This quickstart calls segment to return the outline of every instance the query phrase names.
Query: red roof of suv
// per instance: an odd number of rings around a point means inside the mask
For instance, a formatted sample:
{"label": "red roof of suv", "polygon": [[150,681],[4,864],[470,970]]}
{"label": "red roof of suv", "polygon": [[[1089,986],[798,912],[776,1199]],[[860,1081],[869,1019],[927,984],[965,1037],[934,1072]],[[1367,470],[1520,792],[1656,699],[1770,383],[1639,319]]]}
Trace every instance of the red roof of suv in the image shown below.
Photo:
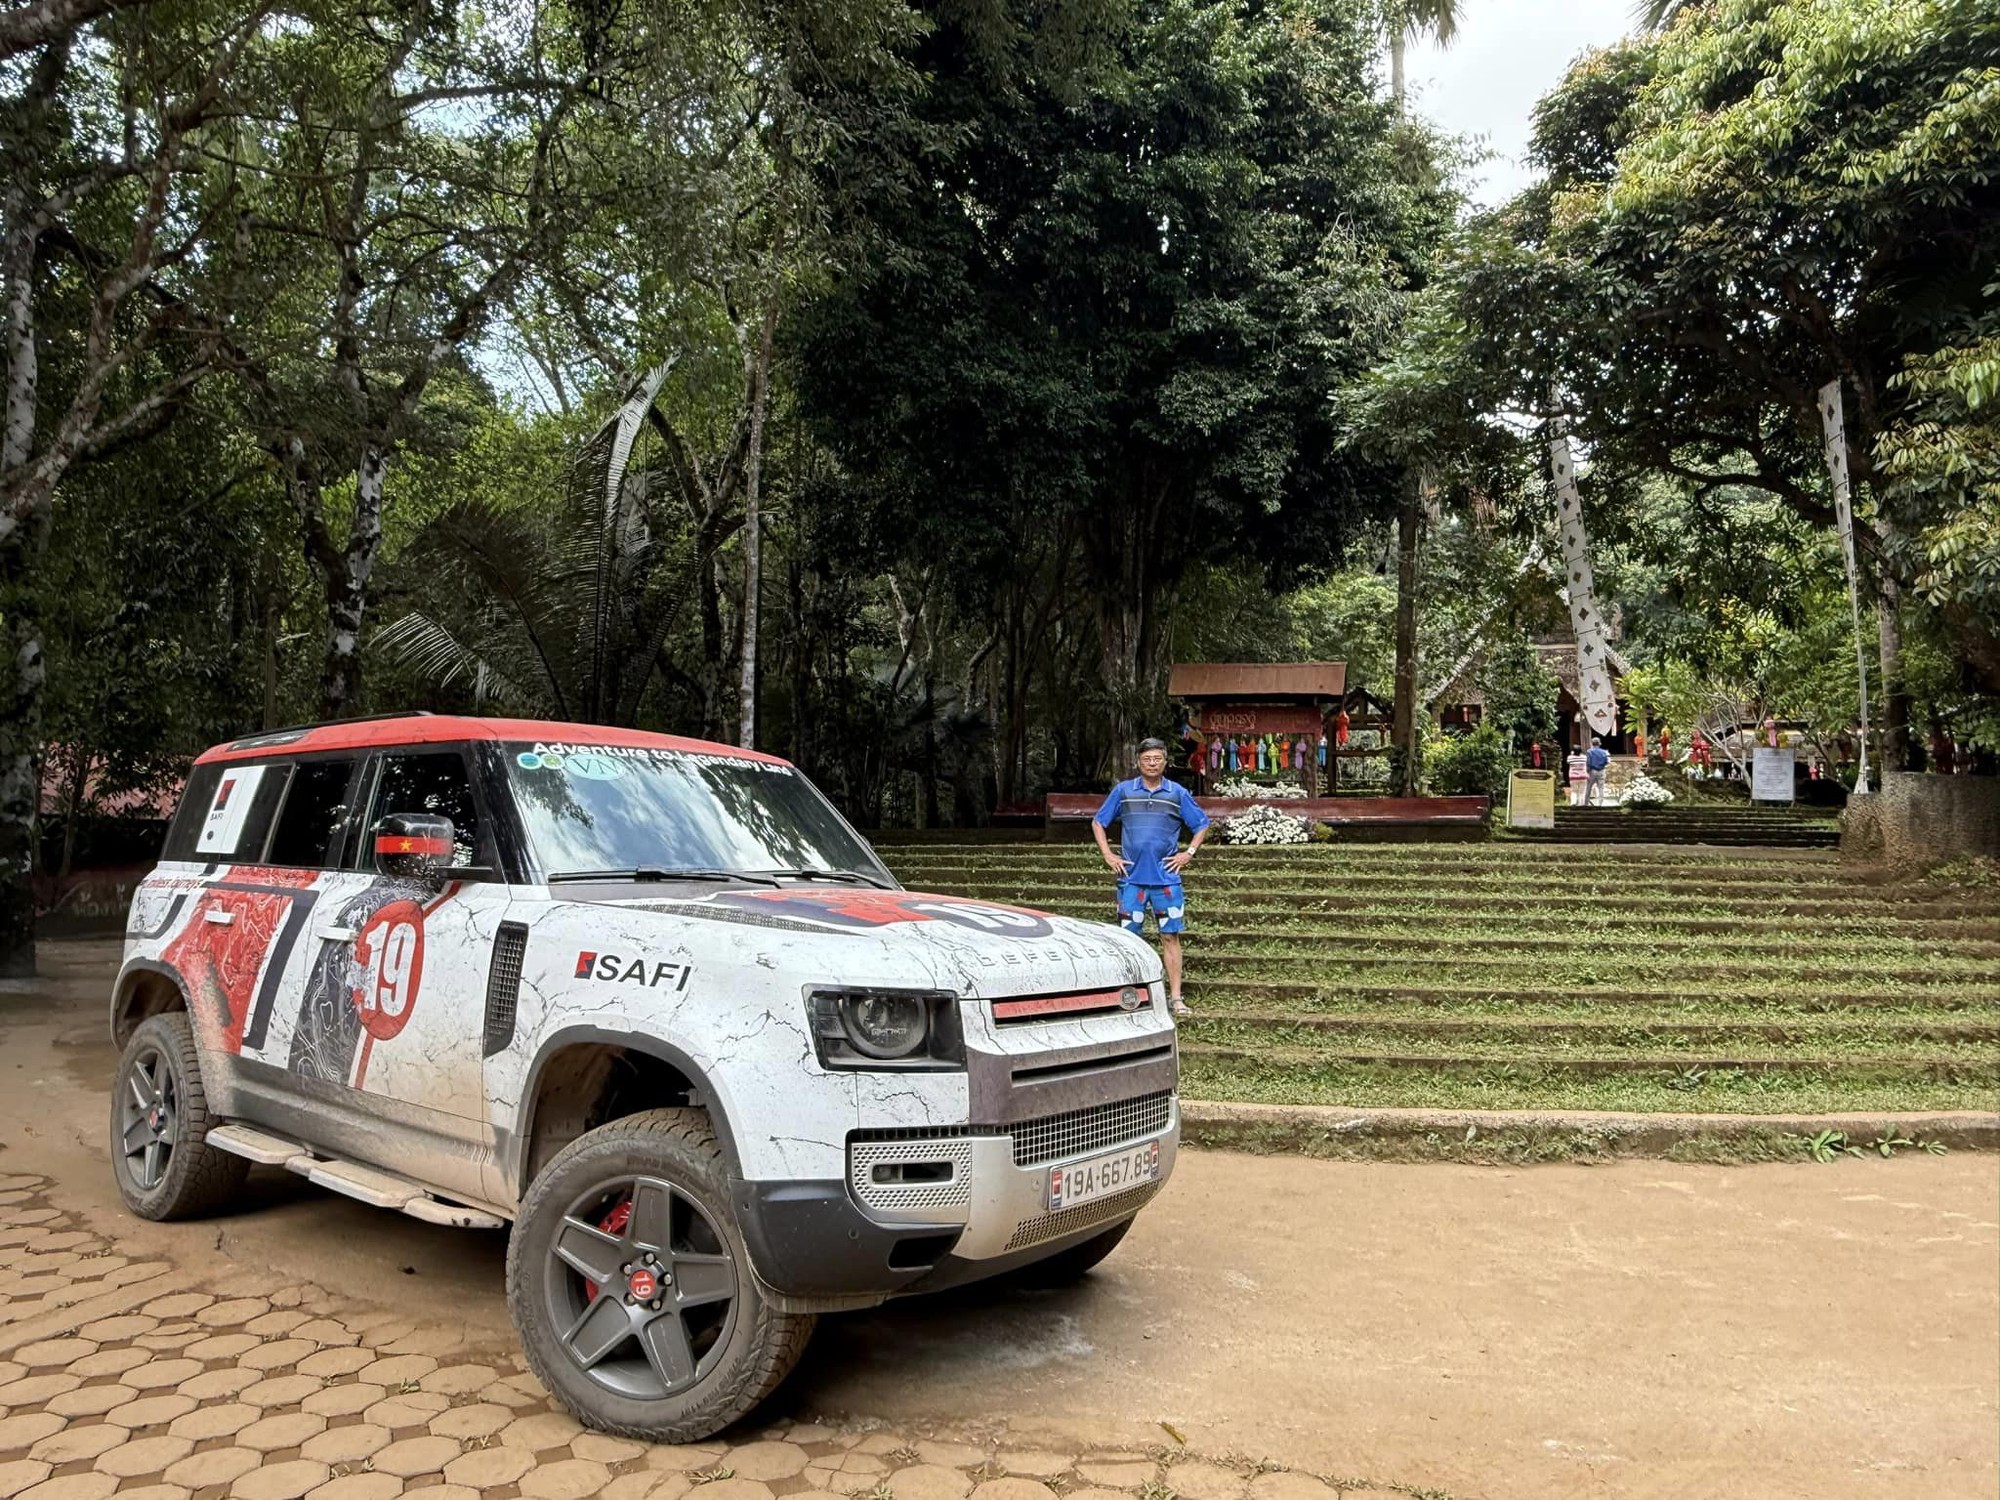
{"label": "red roof of suv", "polygon": [[414,714],[344,721],[251,735],[210,749],[198,757],[197,764],[241,760],[270,755],[344,749],[368,749],[399,745],[482,740],[543,742],[627,748],[651,748],[702,753],[782,764],[782,757],[707,741],[602,725],[450,715]]}

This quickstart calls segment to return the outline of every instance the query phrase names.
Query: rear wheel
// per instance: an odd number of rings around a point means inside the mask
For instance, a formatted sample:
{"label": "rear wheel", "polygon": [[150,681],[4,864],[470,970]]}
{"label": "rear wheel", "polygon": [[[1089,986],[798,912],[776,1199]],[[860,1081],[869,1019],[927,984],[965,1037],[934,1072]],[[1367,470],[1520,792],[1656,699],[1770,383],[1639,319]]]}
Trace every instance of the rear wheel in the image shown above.
{"label": "rear wheel", "polygon": [[171,1012],[150,1017],[135,1030],[120,1060],[110,1108],[110,1144],[114,1173],[122,1199],[135,1214],[155,1221],[197,1217],[224,1205],[244,1183],[250,1164],[246,1159],[209,1147],[204,1141],[211,1123],[191,1024],[185,1012]]}
{"label": "rear wheel", "polygon": [[533,1183],[517,1221],[509,1251],[507,1297],[528,1360],[538,1378],[576,1417],[601,1430],[654,1441],[687,1442],[708,1437],[748,1413],[780,1384],[801,1356],[816,1319],[773,1309],[755,1281],[730,1202],[726,1165],[702,1110],[663,1109],[630,1116],[590,1132],[565,1148]]}
{"label": "rear wheel", "polygon": [[1047,1258],[1021,1268],[1015,1275],[1022,1285],[1050,1288],[1069,1285],[1085,1276],[1115,1250],[1134,1224],[1135,1218],[1128,1218],[1093,1237]]}

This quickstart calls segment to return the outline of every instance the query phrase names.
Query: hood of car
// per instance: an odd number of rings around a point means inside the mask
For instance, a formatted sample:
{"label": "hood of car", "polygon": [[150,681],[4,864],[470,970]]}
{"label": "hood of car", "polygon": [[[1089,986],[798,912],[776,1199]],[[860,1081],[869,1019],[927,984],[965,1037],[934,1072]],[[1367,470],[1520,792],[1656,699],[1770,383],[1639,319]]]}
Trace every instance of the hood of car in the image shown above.
{"label": "hood of car", "polygon": [[758,962],[815,968],[828,981],[886,982],[900,970],[904,982],[934,983],[974,995],[1019,994],[1148,983],[1159,976],[1159,959],[1146,944],[1110,924],[1086,922],[1021,907],[929,893],[850,886],[799,886],[770,889],[732,889],[685,898],[643,897],[608,901],[625,912],[654,912],[730,930],[731,945],[758,953]]}

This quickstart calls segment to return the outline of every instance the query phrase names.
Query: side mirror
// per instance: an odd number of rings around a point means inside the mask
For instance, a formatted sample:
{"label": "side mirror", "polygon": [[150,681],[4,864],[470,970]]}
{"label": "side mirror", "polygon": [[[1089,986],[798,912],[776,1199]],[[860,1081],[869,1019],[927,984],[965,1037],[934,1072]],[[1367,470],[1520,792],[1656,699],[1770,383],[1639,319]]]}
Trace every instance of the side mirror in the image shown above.
{"label": "side mirror", "polygon": [[429,814],[389,814],[378,821],[373,830],[375,870],[384,875],[437,883],[454,863],[455,829],[451,819]]}

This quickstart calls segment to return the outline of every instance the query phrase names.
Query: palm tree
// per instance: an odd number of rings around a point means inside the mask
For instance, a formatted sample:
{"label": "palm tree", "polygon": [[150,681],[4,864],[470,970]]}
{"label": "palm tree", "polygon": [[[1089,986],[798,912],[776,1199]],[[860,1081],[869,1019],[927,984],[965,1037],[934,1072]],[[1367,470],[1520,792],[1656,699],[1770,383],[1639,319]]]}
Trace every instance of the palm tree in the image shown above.
{"label": "palm tree", "polygon": [[[1427,33],[1435,37],[1441,46],[1448,46],[1455,37],[1458,18],[1456,0],[1391,0],[1385,10],[1389,27],[1388,43],[1390,52],[1392,96],[1399,114],[1405,109],[1405,47],[1411,38]],[[1659,4],[1669,4],[1672,0],[1653,0]]]}
{"label": "palm tree", "polygon": [[1665,31],[1681,14],[1695,9],[1702,0],[1640,0],[1634,11],[1635,20],[1644,29],[1650,31]]}

